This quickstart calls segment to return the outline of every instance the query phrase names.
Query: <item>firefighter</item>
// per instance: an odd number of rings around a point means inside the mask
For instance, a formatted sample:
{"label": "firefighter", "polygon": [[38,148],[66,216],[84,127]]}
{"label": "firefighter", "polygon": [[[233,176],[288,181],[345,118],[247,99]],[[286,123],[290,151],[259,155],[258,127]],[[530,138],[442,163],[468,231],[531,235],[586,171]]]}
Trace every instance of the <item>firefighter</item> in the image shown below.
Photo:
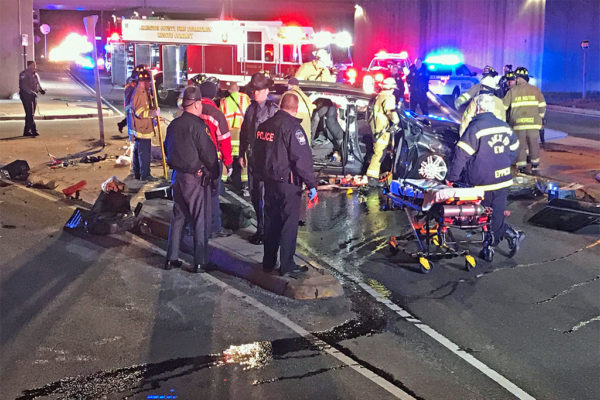
{"label": "firefighter", "polygon": [[168,239],[167,259],[164,268],[169,269],[182,266],[182,262],[178,259],[180,243],[184,227],[187,221],[193,228],[194,242],[194,264],[190,272],[194,273],[211,270],[215,267],[209,263],[209,253],[208,240],[210,232],[211,214],[211,187],[214,181],[220,178],[219,165],[215,147],[207,126],[201,118],[203,105],[201,90],[195,86],[191,86],[184,89],[182,106],[184,110],[181,116],[174,119],[168,126],[164,144],[167,163],[174,170],[172,180],[172,188],[174,204]]}
{"label": "firefighter", "polygon": [[160,115],[160,109],[153,109],[152,105],[150,89],[149,85],[151,80],[150,72],[146,70],[138,74],[136,87],[133,94],[131,110],[134,142],[134,148],[132,158],[132,167],[134,178],[150,182],[159,180],[150,174],[151,149],[151,144],[154,133],[154,119]]}
{"label": "firefighter", "polygon": [[124,88],[124,102],[125,118],[118,123],[118,129],[121,134],[126,125],[128,128],[128,137],[130,141],[132,141],[131,130],[131,112],[130,114],[132,96],[136,86],[137,81],[137,77],[139,73],[147,70],[149,68],[146,65],[142,64],[136,66],[132,72],[130,77],[127,78],[125,87]]}
{"label": "firefighter", "polygon": [[390,142],[390,132],[393,126],[399,124],[399,117],[397,113],[395,96],[394,95],[394,89],[396,89],[396,82],[394,78],[389,77],[383,80],[381,87],[382,91],[377,95],[369,121],[371,130],[376,140],[373,147],[373,154],[367,170],[367,174],[370,186],[380,186],[380,168],[384,153]]}
{"label": "firefighter", "polygon": [[[474,85],[466,92],[462,94],[455,100],[454,104],[456,111],[463,105],[468,104],[468,102],[478,94],[481,88],[481,81]],[[488,77],[495,78],[499,75],[492,66],[486,65],[483,70],[482,75],[482,80]]]}
{"label": "firefighter", "polygon": [[299,104],[297,114],[297,118],[302,120],[301,124],[303,129],[307,136],[310,146],[311,142],[311,116],[315,106],[310,99],[302,90],[299,86],[299,82],[297,78],[291,78],[288,82],[288,91],[283,94],[282,99],[285,94],[292,93],[296,95],[299,100]]}
{"label": "firefighter", "polygon": [[[494,110],[494,114],[499,120],[506,121],[506,111],[502,100],[497,95],[499,89],[498,86],[498,77],[485,76],[478,85],[480,89],[476,95],[483,94],[491,94],[495,104]],[[459,136],[462,136],[471,121],[476,114],[476,104],[471,101],[468,105],[463,114],[459,131]]]}
{"label": "firefighter", "polygon": [[248,175],[246,167],[242,169],[239,163],[240,135],[240,130],[244,117],[245,112],[249,106],[251,101],[248,95],[239,91],[238,84],[234,82],[229,85],[227,96],[220,101],[220,108],[227,120],[230,129],[233,161],[233,171],[231,176],[231,180],[234,187],[241,191],[243,185],[248,181]]}
{"label": "firefighter", "polygon": [[268,99],[269,89],[273,84],[273,80],[269,78],[262,73],[253,74],[247,87],[253,99],[245,114],[240,133],[240,153],[239,160],[242,168],[248,167],[248,179],[251,201],[256,214],[257,226],[257,232],[250,238],[250,242],[257,245],[262,244],[264,239],[264,185],[258,176],[254,176],[252,166],[253,150],[253,146],[256,140],[257,129],[260,124],[273,116],[278,111],[278,104]]}
{"label": "firefighter", "polygon": [[508,256],[512,257],[519,249],[521,244],[525,237],[524,233],[509,226],[504,220],[504,213],[506,206],[508,189],[512,184],[511,165],[519,152],[519,140],[517,136],[506,123],[494,116],[495,102],[491,94],[481,94],[475,98],[477,115],[473,119],[457,144],[449,170],[446,177],[446,183],[451,186],[463,176],[462,181],[471,186],[483,189],[485,194],[481,205],[492,208],[491,223],[492,236],[486,238],[480,257],[488,261],[492,261],[495,247],[506,237],[510,251]]}
{"label": "firefighter", "polygon": [[317,194],[315,177],[312,162],[312,152],[306,135],[300,123],[300,119],[296,118],[299,102],[298,96],[292,93],[285,93],[281,100],[281,109],[271,118],[259,125],[253,150],[253,173],[260,177],[265,186],[265,230],[263,268],[266,272],[274,271],[276,265],[278,249],[280,253],[280,274],[296,278],[309,269],[305,266],[296,265],[294,261],[303,183],[309,189],[310,199],[313,200]]}
{"label": "firefighter", "polygon": [[515,78],[513,70],[511,64],[506,64],[503,69],[503,75],[499,82],[499,95],[502,99],[504,97],[514,82]]}
{"label": "firefighter", "polygon": [[[219,157],[220,170],[223,171],[223,165],[227,171],[224,179],[226,179],[231,175],[233,161],[232,156],[231,139],[228,124],[224,114],[216,105],[212,99],[216,98],[218,86],[216,78],[210,77],[198,84],[202,94],[202,112],[200,117],[204,120],[208,127]],[[218,180],[212,193],[212,225],[211,238],[226,237],[231,235],[232,231],[223,227],[222,224],[220,204],[220,195],[224,193],[224,185],[223,178]]]}
{"label": "firefighter", "polygon": [[336,82],[336,75],[332,75],[329,69],[332,65],[331,56],[325,49],[319,49],[313,52],[314,58],[312,61],[308,62],[302,64],[294,76],[299,80],[303,80],[327,82]]}
{"label": "firefighter", "polygon": [[408,75],[407,80],[409,84],[410,94],[410,111],[416,112],[417,105],[419,106],[422,114],[427,115],[428,113],[428,104],[427,93],[429,89],[429,78],[430,74],[428,69],[422,62],[422,58],[417,58],[414,65],[411,66],[409,75]]}
{"label": "firefighter", "polygon": [[521,145],[518,157],[517,158],[516,165],[520,173],[524,173],[527,165],[527,149],[529,152],[529,158],[532,172],[536,173],[539,168],[540,158],[539,153],[540,149],[538,140],[542,126],[542,121],[545,115],[546,109],[546,103],[543,95],[538,88],[528,83],[529,79],[529,74],[527,69],[523,67],[518,67],[515,71],[516,81],[516,85],[510,89],[503,99],[505,107],[508,111],[508,121],[514,131],[518,134]]}
{"label": "firefighter", "polygon": [[27,61],[27,68],[19,74],[19,94],[25,113],[25,125],[23,133],[23,136],[30,136],[34,137],[39,136],[36,125],[34,120],[34,116],[37,104],[37,92],[43,95],[47,92],[41,88],[39,76],[36,71],[36,65],[35,61]]}

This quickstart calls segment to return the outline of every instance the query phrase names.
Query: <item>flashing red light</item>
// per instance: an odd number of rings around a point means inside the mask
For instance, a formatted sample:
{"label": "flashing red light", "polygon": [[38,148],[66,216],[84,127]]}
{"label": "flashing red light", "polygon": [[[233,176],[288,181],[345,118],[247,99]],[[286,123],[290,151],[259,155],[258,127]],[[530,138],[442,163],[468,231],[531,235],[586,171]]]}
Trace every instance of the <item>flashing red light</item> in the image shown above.
{"label": "flashing red light", "polygon": [[377,73],[375,76],[375,80],[378,82],[382,82],[384,79],[385,78],[383,74],[381,73]]}
{"label": "flashing red light", "polygon": [[406,51],[402,51],[399,56],[400,56],[401,59],[407,59],[408,57],[408,53]]}
{"label": "flashing red light", "polygon": [[108,39],[108,42],[116,42],[120,41],[120,37],[118,33],[117,32],[113,32]]}
{"label": "flashing red light", "polygon": [[446,85],[450,78],[450,76],[443,76],[440,78],[442,85]]}

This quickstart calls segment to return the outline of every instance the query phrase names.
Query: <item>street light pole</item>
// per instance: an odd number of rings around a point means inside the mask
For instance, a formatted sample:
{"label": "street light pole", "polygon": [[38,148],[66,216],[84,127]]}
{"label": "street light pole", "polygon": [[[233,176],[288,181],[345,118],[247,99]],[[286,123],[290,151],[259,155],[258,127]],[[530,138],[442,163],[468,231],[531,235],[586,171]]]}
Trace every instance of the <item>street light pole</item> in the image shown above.
{"label": "street light pole", "polygon": [[587,40],[583,40],[585,41],[581,41],[581,46],[583,53],[583,73],[582,80],[583,78],[582,87],[582,98],[585,99],[586,97],[586,51],[589,47],[589,41]]}

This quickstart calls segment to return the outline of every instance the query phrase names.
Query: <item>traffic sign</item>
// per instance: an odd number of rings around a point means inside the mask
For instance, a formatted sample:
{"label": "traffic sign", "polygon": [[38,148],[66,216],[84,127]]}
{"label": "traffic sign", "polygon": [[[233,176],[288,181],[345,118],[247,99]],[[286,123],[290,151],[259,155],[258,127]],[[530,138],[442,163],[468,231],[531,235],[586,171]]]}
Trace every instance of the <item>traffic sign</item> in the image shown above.
{"label": "traffic sign", "polygon": [[47,24],[44,24],[40,25],[40,32],[45,35],[49,34],[51,30],[50,26]]}

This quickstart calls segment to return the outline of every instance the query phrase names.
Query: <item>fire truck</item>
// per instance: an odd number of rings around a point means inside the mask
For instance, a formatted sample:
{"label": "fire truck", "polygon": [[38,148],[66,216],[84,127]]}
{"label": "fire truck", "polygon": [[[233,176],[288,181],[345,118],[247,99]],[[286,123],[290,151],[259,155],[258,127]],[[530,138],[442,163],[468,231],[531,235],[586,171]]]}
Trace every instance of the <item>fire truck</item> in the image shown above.
{"label": "fire truck", "polygon": [[[312,52],[317,44],[315,40],[321,37],[312,27],[288,26],[279,21],[204,20],[197,21],[184,20],[125,19],[121,21],[121,42],[111,44],[111,73],[113,85],[123,85],[135,65],[146,64],[153,70],[157,86],[158,97],[162,102],[171,103],[192,77],[198,74],[208,74],[216,77],[223,82],[247,83],[252,74],[260,71],[269,73],[273,77],[281,77],[292,76],[301,64],[312,59]],[[327,47],[334,43],[318,43],[319,47]],[[337,35],[331,34],[333,42]],[[345,43],[348,34],[344,32]]]}

